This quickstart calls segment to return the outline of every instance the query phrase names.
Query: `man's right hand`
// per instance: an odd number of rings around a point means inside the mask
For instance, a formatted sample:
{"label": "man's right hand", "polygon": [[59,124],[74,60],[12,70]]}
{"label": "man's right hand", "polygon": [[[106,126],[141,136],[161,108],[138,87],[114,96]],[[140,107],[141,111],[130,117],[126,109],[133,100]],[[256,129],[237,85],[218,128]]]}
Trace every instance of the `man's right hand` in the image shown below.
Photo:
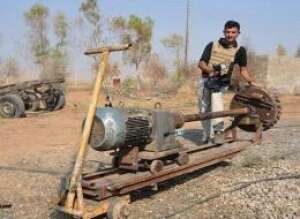
{"label": "man's right hand", "polygon": [[221,70],[221,65],[210,65],[212,64],[209,65],[210,69],[209,75],[212,76],[216,76],[220,75],[220,73],[222,69]]}
{"label": "man's right hand", "polygon": [[215,65],[211,66],[213,67],[214,72],[219,72],[217,73],[221,72],[222,69],[220,64]]}
{"label": "man's right hand", "polygon": [[212,64],[208,64],[203,61],[200,61],[198,67],[199,65],[199,67],[202,71],[203,72],[207,73],[208,74],[210,75],[208,76],[216,76],[220,74],[218,71],[215,71],[214,66]]}
{"label": "man's right hand", "polygon": [[207,68],[208,72],[206,73],[212,74],[214,72],[214,68],[212,64],[207,64]]}

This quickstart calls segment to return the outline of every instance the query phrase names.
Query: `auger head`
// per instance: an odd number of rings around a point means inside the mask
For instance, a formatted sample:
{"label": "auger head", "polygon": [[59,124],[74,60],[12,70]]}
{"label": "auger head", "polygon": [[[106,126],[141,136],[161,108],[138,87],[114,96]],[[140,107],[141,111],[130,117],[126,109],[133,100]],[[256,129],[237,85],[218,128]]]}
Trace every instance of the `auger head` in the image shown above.
{"label": "auger head", "polygon": [[240,120],[236,122],[238,123],[238,127],[245,131],[252,132],[258,131],[257,130],[256,122],[259,121],[262,123],[263,129],[264,131],[269,129],[275,125],[279,121],[281,113],[281,106],[278,97],[265,89],[258,87],[254,86],[250,86],[239,90],[234,96],[232,100],[230,105],[230,109],[235,109],[245,107],[247,107],[253,112],[243,117],[236,117],[235,120]]}

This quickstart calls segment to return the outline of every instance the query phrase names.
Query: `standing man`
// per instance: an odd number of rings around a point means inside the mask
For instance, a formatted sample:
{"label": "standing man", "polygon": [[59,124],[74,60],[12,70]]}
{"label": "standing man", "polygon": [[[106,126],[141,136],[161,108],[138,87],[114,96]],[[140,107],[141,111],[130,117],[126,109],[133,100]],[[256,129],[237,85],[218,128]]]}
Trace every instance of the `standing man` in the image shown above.
{"label": "standing man", "polygon": [[[239,66],[241,76],[250,84],[254,83],[248,72],[247,67],[247,54],[245,48],[239,46],[236,40],[240,33],[240,25],[238,22],[230,20],[225,23],[224,30],[224,38],[221,38],[217,41],[211,42],[206,46],[200,59],[198,67],[202,70],[202,77],[199,82],[199,109],[201,113],[220,111],[224,110],[223,99],[223,92],[229,87],[233,68],[235,64]],[[211,141],[215,143],[221,143],[224,139],[224,119],[220,118],[216,119],[208,120],[202,122],[203,130],[203,142]]]}

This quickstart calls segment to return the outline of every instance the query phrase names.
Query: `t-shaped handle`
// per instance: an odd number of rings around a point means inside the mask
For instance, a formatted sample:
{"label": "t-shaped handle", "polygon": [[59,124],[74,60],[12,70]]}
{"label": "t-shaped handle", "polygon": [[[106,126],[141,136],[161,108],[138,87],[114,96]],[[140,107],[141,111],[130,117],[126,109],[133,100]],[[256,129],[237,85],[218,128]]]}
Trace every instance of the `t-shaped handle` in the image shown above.
{"label": "t-shaped handle", "polygon": [[98,53],[108,52],[123,51],[128,49],[133,45],[131,44],[126,44],[122,45],[106,46],[102,47],[93,49],[89,49],[83,54],[87,55],[100,54]]}

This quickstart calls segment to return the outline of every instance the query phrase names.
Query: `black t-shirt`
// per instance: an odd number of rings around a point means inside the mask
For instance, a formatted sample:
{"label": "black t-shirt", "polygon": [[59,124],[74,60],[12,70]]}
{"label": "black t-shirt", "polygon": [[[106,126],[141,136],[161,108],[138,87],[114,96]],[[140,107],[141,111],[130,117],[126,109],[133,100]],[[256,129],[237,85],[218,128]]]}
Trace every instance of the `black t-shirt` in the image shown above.
{"label": "black t-shirt", "polygon": [[[245,48],[241,46],[237,52],[234,59],[234,64],[238,64],[240,67],[244,67],[247,66],[247,55],[246,50]],[[210,57],[211,57],[211,53],[213,45],[213,42],[210,42],[205,48],[202,55],[200,59],[200,61],[205,61],[203,62],[209,63]]]}

